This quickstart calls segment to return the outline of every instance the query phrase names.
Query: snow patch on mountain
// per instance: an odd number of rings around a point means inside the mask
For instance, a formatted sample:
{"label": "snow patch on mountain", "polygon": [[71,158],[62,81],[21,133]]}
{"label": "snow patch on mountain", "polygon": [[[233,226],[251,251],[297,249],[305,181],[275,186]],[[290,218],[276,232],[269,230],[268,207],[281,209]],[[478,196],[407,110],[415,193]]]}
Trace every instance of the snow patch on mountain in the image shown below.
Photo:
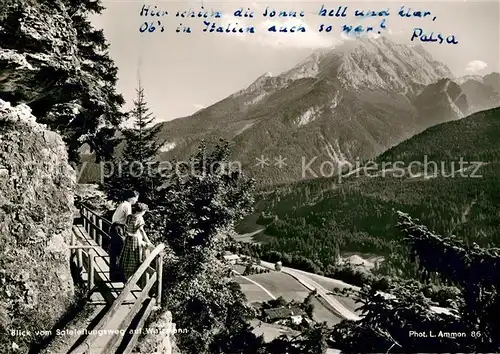
{"label": "snow patch on mountain", "polygon": [[321,112],[320,108],[316,107],[312,107],[308,109],[298,117],[296,121],[298,126],[302,126],[314,121]]}
{"label": "snow patch on mountain", "polygon": [[343,96],[342,95],[340,91],[336,91],[334,96],[332,98],[330,102],[329,107],[332,110],[334,110],[338,105],[342,99]]}
{"label": "snow patch on mountain", "polygon": [[178,145],[174,142],[167,142],[160,148],[160,152],[167,152],[172,150]]}

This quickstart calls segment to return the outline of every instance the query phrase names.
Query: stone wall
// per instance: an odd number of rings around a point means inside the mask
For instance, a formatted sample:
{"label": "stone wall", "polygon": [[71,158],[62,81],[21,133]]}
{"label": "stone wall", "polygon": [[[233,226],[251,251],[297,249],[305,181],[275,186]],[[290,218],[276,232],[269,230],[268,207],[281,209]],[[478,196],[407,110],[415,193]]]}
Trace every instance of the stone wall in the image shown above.
{"label": "stone wall", "polygon": [[41,338],[35,331],[50,330],[64,313],[70,304],[74,293],[70,271],[68,246],[71,235],[71,228],[73,216],[73,191],[75,183],[75,173],[68,163],[66,148],[60,136],[37,123],[28,106],[22,105],[11,107],[10,103],[0,100],[0,353],[26,353],[30,345]]}

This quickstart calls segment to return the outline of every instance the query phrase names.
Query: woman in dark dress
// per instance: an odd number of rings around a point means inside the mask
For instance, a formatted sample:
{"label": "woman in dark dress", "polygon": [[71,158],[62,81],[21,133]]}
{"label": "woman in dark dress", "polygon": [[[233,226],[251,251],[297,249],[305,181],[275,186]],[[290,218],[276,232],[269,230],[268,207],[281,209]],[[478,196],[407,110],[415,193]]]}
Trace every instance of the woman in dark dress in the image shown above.
{"label": "woman in dark dress", "polygon": [[133,213],[127,217],[125,228],[125,238],[123,247],[119,259],[119,266],[126,280],[129,280],[141,265],[141,261],[140,256],[141,252],[141,248],[152,244],[144,230],[145,223],[143,217],[145,213],[149,210],[147,205],[143,203],[139,203],[133,208],[135,209]]}

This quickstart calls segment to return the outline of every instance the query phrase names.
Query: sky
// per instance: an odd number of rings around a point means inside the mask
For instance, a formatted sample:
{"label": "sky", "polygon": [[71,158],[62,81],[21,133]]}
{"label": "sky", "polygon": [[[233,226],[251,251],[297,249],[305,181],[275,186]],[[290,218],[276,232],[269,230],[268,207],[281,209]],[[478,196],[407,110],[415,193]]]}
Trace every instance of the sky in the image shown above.
{"label": "sky", "polygon": [[[110,54],[119,70],[118,90],[126,100],[125,110],[131,108],[139,76],[150,108],[159,122],[187,116],[205,107],[209,106],[246,87],[266,72],[276,75],[293,67],[318,48],[334,48],[350,37],[342,33],[342,25],[373,27],[376,32],[399,43],[420,43],[438,60],[446,64],[456,76],[475,74],[483,75],[495,71],[500,72],[500,1],[464,1],[374,2],[370,1],[322,2],[303,1],[287,2],[240,1],[196,2],[103,0],[104,13],[90,18],[96,28],[102,28],[110,45]],[[203,21],[215,22],[218,26],[238,23],[239,27],[253,26],[256,33],[203,33],[204,26]],[[441,33],[444,38],[454,35],[458,44],[421,42],[419,37],[410,42],[414,28],[421,28],[424,35]],[[211,15],[212,10],[221,12],[221,18],[184,18],[175,16],[177,11],[200,11],[202,6]],[[272,33],[267,30],[273,25],[292,27],[302,25],[307,31],[302,33]],[[346,17],[321,17],[317,14],[322,6],[330,11],[346,5]],[[304,16],[282,18],[263,16],[266,9],[269,14],[271,10],[304,12]],[[363,18],[353,16],[356,9],[366,12],[388,10],[389,16]],[[431,12],[425,17],[401,17],[398,13],[402,6],[412,11]],[[239,7],[254,12],[254,18],[237,18],[232,15]],[[140,32],[141,26],[155,22],[155,31]],[[191,33],[175,32],[180,23],[191,28]],[[330,32],[318,32],[321,23],[332,28]],[[151,16],[151,10],[169,12],[163,16]],[[142,6],[149,7],[148,16],[141,16]],[[380,25],[385,18],[385,29]]]}

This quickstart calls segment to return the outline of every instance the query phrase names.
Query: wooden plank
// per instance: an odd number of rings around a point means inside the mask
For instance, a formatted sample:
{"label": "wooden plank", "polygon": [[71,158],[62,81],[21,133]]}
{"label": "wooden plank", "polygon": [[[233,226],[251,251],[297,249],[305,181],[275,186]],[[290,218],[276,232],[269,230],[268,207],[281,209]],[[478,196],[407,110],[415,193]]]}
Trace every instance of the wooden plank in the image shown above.
{"label": "wooden plank", "polygon": [[86,240],[88,238],[86,235],[86,233],[83,225],[73,225],[73,227],[72,229],[75,234],[76,237],[82,239],[82,240]]}
{"label": "wooden plank", "polygon": [[143,315],[137,325],[136,329],[133,334],[126,347],[122,352],[122,354],[129,354],[132,352],[136,345],[143,328],[146,321],[149,317],[154,307],[155,302],[154,299],[150,299],[148,303],[145,311]]}
{"label": "wooden plank", "polygon": [[[123,321],[118,329],[121,330],[127,330],[135,316],[137,315],[141,308],[144,302],[148,296],[149,292],[155,283],[156,281],[156,273],[150,280],[141,293],[138,297],[135,303],[130,311],[128,312]],[[118,334],[113,336],[113,337],[104,348],[104,353],[116,353],[120,344],[119,342],[120,338],[122,338],[121,334]]]}
{"label": "wooden plank", "polygon": [[88,214],[87,210],[84,209],[82,214],[84,221],[84,227],[86,234],[88,231],[88,222],[89,222],[88,218]]}
{"label": "wooden plank", "polygon": [[[99,255],[94,255],[94,284],[97,285],[108,304],[112,304],[119,296],[125,285],[123,282],[112,282],[110,278],[109,269],[109,263]],[[136,285],[130,293],[125,302],[131,303],[133,304],[142,290]],[[90,263],[86,257],[84,257],[84,265],[85,269],[90,269]],[[86,280],[90,277],[91,276],[87,275]],[[104,252],[101,248],[100,252]]]}
{"label": "wooden plank", "polygon": [[107,252],[98,245],[95,241],[91,239],[83,228],[83,227],[78,225],[74,225],[73,227],[73,231],[76,235],[79,240],[80,241],[81,241],[83,245],[91,245],[95,247],[97,249],[101,249],[103,253],[103,255],[107,255]]}
{"label": "wooden plank", "polygon": [[[103,298],[100,300],[92,300],[91,303],[97,305],[110,305],[108,304],[110,303]],[[135,301],[123,301],[125,302],[121,305],[123,306],[134,305],[136,299],[133,300]],[[97,294],[101,296],[102,298],[102,294],[97,292],[92,293],[95,294]]]}
{"label": "wooden plank", "polygon": [[[102,248],[97,245],[95,241],[88,238],[84,233],[82,226],[74,226],[74,231],[80,234],[81,241],[89,244],[89,246],[93,246],[95,251],[96,251],[95,268],[96,275],[95,280],[105,284],[109,289],[103,291],[109,303],[112,303],[119,295],[124,286],[123,282],[111,282],[109,275],[109,255]],[[140,288],[137,286],[133,288],[133,292],[129,298],[134,299],[136,298],[135,294],[139,292]],[[145,270],[150,274],[156,273],[156,270],[150,266]]]}
{"label": "wooden plank", "polygon": [[[155,249],[141,265],[139,268],[129,280],[121,293],[118,298],[114,301],[112,305],[106,314],[96,326],[94,330],[98,331],[104,328],[107,324],[113,317],[118,311],[123,301],[125,301],[130,292],[151,262],[153,261],[158,254],[162,252],[164,248],[164,244],[159,244]],[[87,337],[85,341],[75,349],[72,353],[77,354],[84,354],[86,349],[92,347],[92,343],[97,339],[95,335],[90,335],[92,336]]]}

